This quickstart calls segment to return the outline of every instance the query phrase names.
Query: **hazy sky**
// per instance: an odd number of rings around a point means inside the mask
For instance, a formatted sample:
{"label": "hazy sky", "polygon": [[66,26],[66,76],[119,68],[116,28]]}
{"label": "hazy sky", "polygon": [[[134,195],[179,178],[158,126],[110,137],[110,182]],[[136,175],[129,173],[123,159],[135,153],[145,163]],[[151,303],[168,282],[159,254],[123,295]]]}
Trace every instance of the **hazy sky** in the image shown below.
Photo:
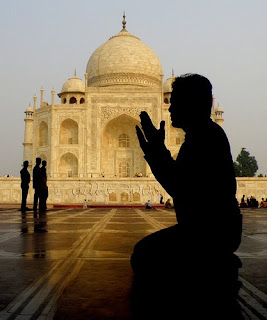
{"label": "hazy sky", "polygon": [[51,88],[54,88],[57,94],[66,80],[73,76],[75,67],[79,77],[83,79],[88,59],[97,47],[121,30],[123,10],[126,12],[127,30],[138,37],[156,52],[162,64],[165,79],[169,78],[173,67],[176,76],[188,72],[200,73],[208,77],[213,85],[215,98],[224,111],[224,127],[230,141],[234,161],[243,146],[257,159],[259,167],[258,173],[267,174],[267,17],[267,0],[261,0],[163,0],[105,0],[45,0],[1,0],[0,15],[0,100],[1,104],[0,131],[1,164],[0,175],[7,173],[18,177],[22,162],[23,152],[22,144],[24,137],[24,112],[36,92],[39,103],[41,86],[45,89],[44,97],[46,101],[51,102]]}

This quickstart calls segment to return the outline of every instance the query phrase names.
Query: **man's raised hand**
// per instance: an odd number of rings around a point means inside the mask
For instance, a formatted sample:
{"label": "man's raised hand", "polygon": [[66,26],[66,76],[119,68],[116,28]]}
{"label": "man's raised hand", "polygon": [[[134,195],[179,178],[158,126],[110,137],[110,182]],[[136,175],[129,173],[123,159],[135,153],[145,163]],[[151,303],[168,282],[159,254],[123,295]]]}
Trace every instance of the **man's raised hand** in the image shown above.
{"label": "man's raised hand", "polygon": [[142,130],[137,126],[136,125],[136,130],[140,145],[140,146],[145,154],[148,150],[149,147],[157,147],[164,143],[165,137],[165,121],[161,121],[159,129],[156,129],[146,111],[142,111],[140,115]]}

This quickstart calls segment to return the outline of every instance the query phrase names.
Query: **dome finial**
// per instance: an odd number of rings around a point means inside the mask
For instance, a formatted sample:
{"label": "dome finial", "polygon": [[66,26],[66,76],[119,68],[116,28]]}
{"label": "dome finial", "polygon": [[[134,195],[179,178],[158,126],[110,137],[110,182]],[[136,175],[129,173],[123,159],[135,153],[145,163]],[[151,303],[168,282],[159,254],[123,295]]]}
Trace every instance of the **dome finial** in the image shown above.
{"label": "dome finial", "polygon": [[172,77],[174,77],[174,69],[172,67]]}
{"label": "dome finial", "polygon": [[126,29],[126,22],[125,17],[126,19],[125,12],[124,10],[122,25],[123,25],[123,31],[127,30]]}
{"label": "dome finial", "polygon": [[78,76],[77,75],[76,69],[75,67],[74,73],[74,77]]}

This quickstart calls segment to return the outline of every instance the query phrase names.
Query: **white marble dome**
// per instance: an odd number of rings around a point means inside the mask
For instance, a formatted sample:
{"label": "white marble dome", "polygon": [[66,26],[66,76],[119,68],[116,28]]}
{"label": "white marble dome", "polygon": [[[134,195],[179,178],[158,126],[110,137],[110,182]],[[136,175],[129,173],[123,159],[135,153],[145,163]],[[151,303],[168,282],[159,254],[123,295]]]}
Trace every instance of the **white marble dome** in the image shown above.
{"label": "white marble dome", "polygon": [[61,90],[61,94],[70,92],[74,93],[75,92],[84,93],[85,91],[85,85],[84,81],[83,81],[75,75],[71,78],[66,81],[63,85]]}
{"label": "white marble dome", "polygon": [[152,49],[126,30],[124,25],[123,30],[108,40],[94,51],[89,60],[87,66],[86,71],[88,75],[88,86],[94,86],[92,87],[103,86],[126,85],[149,87],[148,86],[156,87],[161,86],[162,80],[162,67],[159,59],[156,54]]}

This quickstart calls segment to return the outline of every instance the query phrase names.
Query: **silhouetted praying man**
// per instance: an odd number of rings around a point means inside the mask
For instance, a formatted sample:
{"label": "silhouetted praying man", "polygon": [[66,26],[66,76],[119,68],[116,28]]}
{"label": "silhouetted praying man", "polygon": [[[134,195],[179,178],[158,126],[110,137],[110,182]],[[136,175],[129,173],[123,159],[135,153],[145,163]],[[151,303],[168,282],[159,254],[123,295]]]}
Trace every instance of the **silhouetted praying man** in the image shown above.
{"label": "silhouetted praying man", "polygon": [[[144,111],[140,114],[142,130],[136,125],[137,136],[146,159],[155,177],[173,199],[178,224],[174,226],[161,230],[144,238],[136,244],[131,260],[132,268],[137,276],[153,286],[152,277],[157,284],[156,289],[165,291],[163,297],[173,288],[176,295],[173,301],[176,307],[180,297],[185,303],[194,297],[189,297],[191,292],[201,287],[203,301],[209,302],[213,294],[216,296],[215,287],[219,284],[220,295],[217,295],[218,299],[224,299],[223,304],[227,301],[231,305],[237,281],[237,271],[241,264],[238,258],[233,254],[240,245],[242,230],[242,219],[236,198],[236,182],[229,142],[223,129],[210,119],[212,104],[212,86],[208,79],[200,75],[194,74],[187,74],[174,79],[169,110],[173,127],[183,129],[187,135],[175,161],[164,144],[165,134],[165,122],[161,121],[159,130],[155,128],[148,114]],[[207,320],[208,305],[199,303],[198,316],[202,307]],[[198,201],[193,204],[191,199],[197,194]],[[176,287],[172,287],[172,281],[176,281]],[[212,300],[214,309],[217,302]],[[213,318],[220,319],[218,315]]]}

